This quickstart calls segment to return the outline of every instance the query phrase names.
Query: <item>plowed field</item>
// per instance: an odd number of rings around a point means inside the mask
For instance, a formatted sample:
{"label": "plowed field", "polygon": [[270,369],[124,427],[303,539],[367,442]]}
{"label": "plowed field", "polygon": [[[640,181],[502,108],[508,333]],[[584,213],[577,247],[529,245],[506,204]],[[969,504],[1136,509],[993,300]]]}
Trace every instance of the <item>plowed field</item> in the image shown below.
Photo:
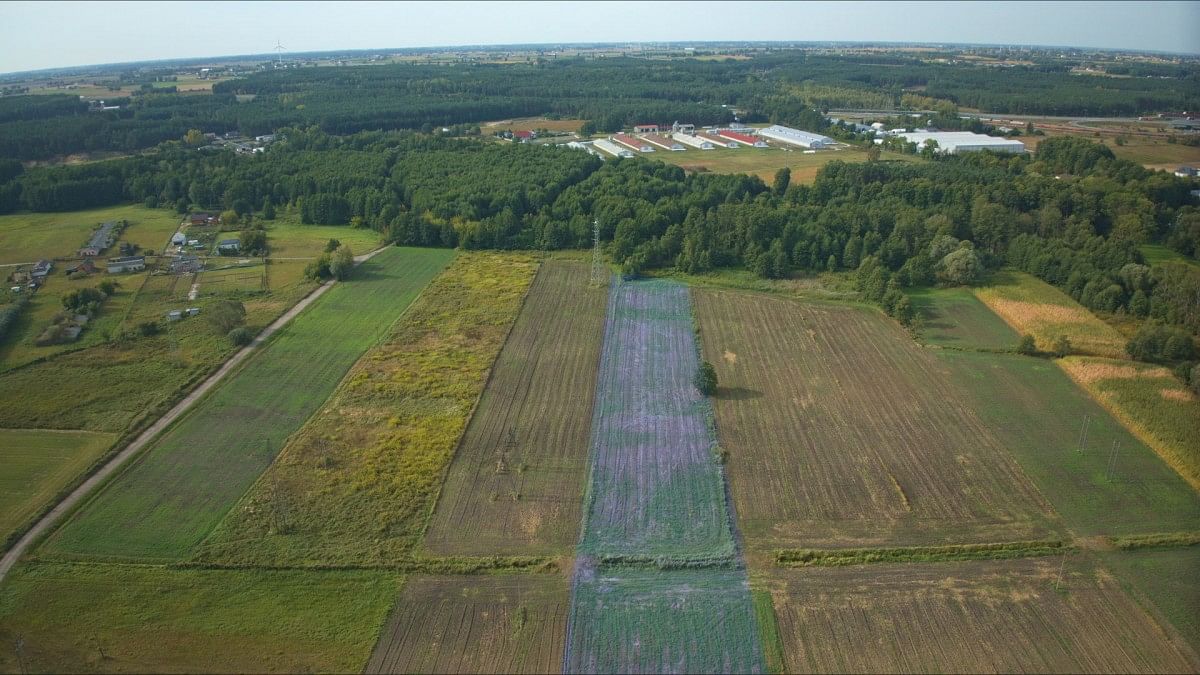
{"label": "plowed field", "polygon": [[1052,531],[1050,506],[964,399],[938,362],[893,323],[876,312],[849,307],[826,306],[755,294],[702,290],[695,295],[704,355],[717,369],[720,385],[714,404],[720,444],[729,454],[727,469],[741,527],[749,547],[810,546],[815,547],[1036,539]]}
{"label": "plowed field", "polygon": [[541,267],[517,321],[492,369],[489,382],[458,448],[424,543],[432,553],[455,555],[540,554],[568,552],[577,542],[592,415],[592,407],[606,306],[606,290],[588,287],[589,267],[580,263],[548,261]]}
{"label": "plowed field", "polygon": [[564,577],[543,575],[414,577],[406,583],[366,669],[366,673],[556,673],[561,671],[568,602],[568,586]]}
{"label": "plowed field", "polygon": [[1184,642],[1169,634],[1123,592],[1109,572],[1086,561],[1067,561],[1060,588],[1056,589],[1060,559],[978,563],[940,563],[816,569],[776,573],[770,581],[788,672],[1195,672],[1200,662]]}

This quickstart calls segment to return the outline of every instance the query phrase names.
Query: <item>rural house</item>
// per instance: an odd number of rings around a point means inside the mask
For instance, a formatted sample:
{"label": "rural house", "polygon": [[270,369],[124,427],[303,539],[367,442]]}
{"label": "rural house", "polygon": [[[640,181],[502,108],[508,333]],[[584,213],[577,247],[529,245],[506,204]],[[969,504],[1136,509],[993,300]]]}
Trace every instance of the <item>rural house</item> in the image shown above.
{"label": "rural house", "polygon": [[111,258],[107,261],[107,272],[111,274],[141,271],[145,269],[145,256],[127,256],[129,257]]}
{"label": "rural house", "polygon": [[213,214],[203,212],[191,213],[188,220],[191,225],[200,225],[198,226],[218,224],[219,222],[219,217]]}
{"label": "rural house", "polygon": [[78,252],[80,256],[97,256],[113,244],[116,222],[106,222],[101,225],[93,234],[89,241]]}
{"label": "rural house", "polygon": [[236,253],[240,251],[240,241],[237,239],[227,239],[219,241],[216,248],[219,254]]}

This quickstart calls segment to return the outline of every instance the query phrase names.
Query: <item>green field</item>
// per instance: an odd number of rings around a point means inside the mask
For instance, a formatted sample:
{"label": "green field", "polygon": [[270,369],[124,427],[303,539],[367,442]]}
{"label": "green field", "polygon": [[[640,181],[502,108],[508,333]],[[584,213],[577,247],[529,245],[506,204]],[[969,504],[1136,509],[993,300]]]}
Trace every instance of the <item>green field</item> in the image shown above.
{"label": "green field", "polygon": [[[180,220],[178,214],[168,210],[125,205],[62,213],[24,213],[0,216],[0,264],[35,262],[42,258],[75,257],[77,250],[86,243],[92,232],[101,222],[127,220],[131,223],[118,240],[133,242],[150,249],[160,249],[169,239]],[[115,251],[115,247],[102,254],[102,258]],[[62,274],[60,266],[53,274]]]}
{"label": "green field", "polygon": [[84,470],[116,441],[116,434],[8,429],[0,429],[0,464],[5,468],[0,474],[0,542],[4,541],[13,531],[46,506],[69,481]]}
{"label": "green field", "polygon": [[[0,589],[0,672],[305,672],[360,672],[367,660],[401,580],[391,573],[170,570],[157,567],[96,564],[28,563],[13,572]],[[19,654],[14,645],[19,636],[24,647]]]}
{"label": "green field", "polygon": [[1139,248],[1147,264],[1152,266],[1179,263],[1190,265],[1194,267],[1200,267],[1200,262],[1186,257],[1164,245],[1160,244],[1143,244]]}
{"label": "green field", "polygon": [[[1019,463],[1074,533],[1085,535],[1142,533],[1156,531],[1192,529],[1200,519],[1200,496],[1152,451],[1101,407],[1051,361],[1011,355],[943,351],[935,355],[950,376],[972,396],[971,406]],[[1079,451],[1085,416],[1088,420],[1083,452]],[[1113,442],[1118,444],[1113,460]]]}
{"label": "green field", "polygon": [[925,324],[918,339],[924,343],[953,348],[997,350],[1009,350],[1016,347],[1019,337],[1016,332],[978,299],[970,289],[962,287],[950,288],[914,288],[906,291]]}
{"label": "green field", "polygon": [[282,213],[276,221],[262,221],[267,227],[269,254],[272,258],[315,257],[320,255],[330,239],[336,239],[341,243],[349,246],[356,255],[366,253],[378,247],[380,240],[380,233],[368,228],[354,228],[347,226],[306,225],[299,222],[298,215]]}
{"label": "green field", "polygon": [[448,250],[390,249],[362,265],[349,282],[338,284],[284,328],[249,361],[176,424],[127,471],[90,501],[47,542],[49,552],[129,558],[172,559],[180,557],[201,541],[273,459],[288,438],[318,408],[365,349],[371,346],[454,254]]}
{"label": "green field", "polygon": [[1196,575],[1200,567],[1200,545],[1187,547],[1101,554],[1102,560],[1116,575],[1122,585],[1132,589],[1135,599],[1149,604],[1178,631],[1194,650],[1200,652],[1200,584],[1196,584]]}
{"label": "green field", "polygon": [[1196,489],[1200,491],[1200,398],[1190,391],[1166,368],[1083,357],[1069,357],[1058,362],[1078,383],[1092,393],[1109,412],[1119,419]]}
{"label": "green field", "polygon": [[462,253],[431,283],[380,344],[361,357],[328,402],[292,438],[279,457],[195,553],[199,559],[230,564],[290,565],[295,564],[388,565],[409,554],[423,533],[445,471],[536,270],[536,262],[525,254]]}

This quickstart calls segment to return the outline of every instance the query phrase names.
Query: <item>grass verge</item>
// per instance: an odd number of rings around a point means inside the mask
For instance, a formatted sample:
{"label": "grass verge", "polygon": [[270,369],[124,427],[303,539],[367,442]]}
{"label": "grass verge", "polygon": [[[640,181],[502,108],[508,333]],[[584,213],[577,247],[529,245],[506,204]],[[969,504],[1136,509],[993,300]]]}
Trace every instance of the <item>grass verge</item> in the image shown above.
{"label": "grass verge", "polygon": [[829,567],[878,563],[941,562],[973,560],[998,560],[1037,557],[1060,554],[1073,549],[1060,540],[1033,541],[933,546],[845,549],[786,549],[775,551],[776,564],[782,567]]}

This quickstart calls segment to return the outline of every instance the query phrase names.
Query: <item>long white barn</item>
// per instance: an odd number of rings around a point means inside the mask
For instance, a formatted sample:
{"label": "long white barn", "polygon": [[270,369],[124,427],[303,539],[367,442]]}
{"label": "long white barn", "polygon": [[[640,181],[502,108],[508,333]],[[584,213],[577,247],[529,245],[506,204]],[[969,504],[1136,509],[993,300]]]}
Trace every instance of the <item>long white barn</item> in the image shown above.
{"label": "long white barn", "polygon": [[909,142],[916,143],[919,149],[924,147],[929,140],[934,140],[937,144],[936,152],[943,154],[956,154],[975,151],[986,150],[1019,154],[1026,152],[1026,146],[1021,142],[1013,139],[984,135],[971,132],[949,131],[945,132],[912,132],[895,134]]}
{"label": "long white barn", "polygon": [[630,150],[617,145],[606,139],[598,139],[593,142],[593,147],[602,151],[615,157],[633,157],[634,153]]}
{"label": "long white barn", "polygon": [[830,146],[834,143],[833,139],[822,135],[778,125],[773,125],[758,131],[758,136],[771,140],[810,149],[820,149]]}
{"label": "long white barn", "polygon": [[703,150],[711,150],[715,147],[713,143],[703,138],[696,136],[680,132],[672,133],[672,138],[678,142]]}

